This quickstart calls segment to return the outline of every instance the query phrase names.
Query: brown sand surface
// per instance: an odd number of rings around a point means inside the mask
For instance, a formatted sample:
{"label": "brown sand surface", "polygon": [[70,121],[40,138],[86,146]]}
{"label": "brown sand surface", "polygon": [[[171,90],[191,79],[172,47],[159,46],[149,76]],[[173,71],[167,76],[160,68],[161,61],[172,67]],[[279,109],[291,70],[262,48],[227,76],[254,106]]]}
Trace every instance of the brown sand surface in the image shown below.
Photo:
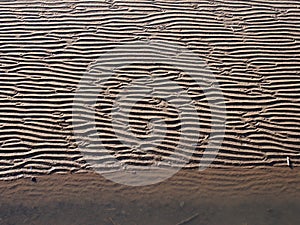
{"label": "brown sand surface", "polygon": [[298,169],[293,170],[280,168],[264,169],[241,169],[231,168],[229,169],[209,169],[203,172],[192,170],[182,171],[166,181],[158,184],[142,187],[130,187],[110,182],[98,174],[90,173],[83,173],[67,175],[53,175],[37,177],[37,182],[33,182],[29,179],[20,179],[16,181],[2,181],[0,185],[1,197],[0,212],[1,224],[112,224],[111,219],[117,224],[166,224],[174,225],[186,220],[195,215],[187,224],[291,224],[298,224],[300,204],[300,179]]}
{"label": "brown sand surface", "polygon": [[[147,1],[111,1],[81,0],[77,1],[23,0],[11,1],[0,1],[0,187],[1,191],[0,212],[1,224],[163,224],[299,224],[299,203],[300,123],[300,5],[299,1],[259,0]],[[177,158],[172,158],[169,152],[176,151],[177,132],[175,127],[181,125],[174,110],[162,110],[144,102],[136,105],[129,124],[137,137],[147,138],[145,114],[167,118],[168,140],[154,151],[143,154],[124,147],[116,138],[109,115],[116,94],[121,86],[148,73],[164,77],[160,82],[174,81],[183,86],[191,95],[200,118],[200,139],[189,162],[179,174],[162,183],[145,187],[127,187],[113,183],[92,172],[92,168],[79,150],[73,130],[85,132],[83,127],[75,127],[72,112],[74,96],[79,82],[90,66],[106,52],[114,48],[120,43],[134,42],[141,40],[157,40],[185,46],[205,62],[218,82],[226,104],[226,129],[224,139],[217,156],[207,171],[195,172],[206,148],[212,122],[207,101],[214,98],[213,94],[207,96],[186,77],[170,66],[150,64],[136,67],[128,66],[117,70],[119,75],[105,84],[110,93],[99,93],[96,124],[102,143],[98,143],[95,148],[104,144],[109,151],[114,151],[118,159],[129,164],[147,165],[155,159],[163,158],[169,160],[176,167],[182,166]],[[76,116],[90,117],[84,110]],[[293,165],[293,170],[287,166],[287,156]],[[30,177],[37,177],[37,183],[31,181]],[[133,91],[130,96],[139,94]]]}
{"label": "brown sand surface", "polygon": [[[205,61],[216,78],[223,93],[227,109],[226,134],[218,155],[211,167],[224,168],[229,166],[256,167],[286,166],[286,157],[289,156],[295,167],[299,165],[300,107],[299,99],[300,81],[299,70],[300,6],[298,1],[197,1],[193,2],[177,1],[116,1],[112,3],[107,2],[83,0],[79,1],[0,1],[0,52],[1,91],[0,102],[0,179],[12,179],[33,174],[46,174],[60,172],[85,171],[88,166],[78,149],[73,130],[81,128],[72,126],[72,109],[75,91],[80,80],[91,64],[107,51],[115,47],[117,43],[125,43],[139,39],[163,40],[169,43],[183,44]],[[116,157],[128,163],[146,163],[155,156],[134,154],[117,142],[107,115],[112,107],[113,95],[122,84],[124,78],[131,80],[148,72],[154,73],[173,81],[178,76],[169,66],[152,66],[138,68],[126,67],[118,71],[120,76],[107,84],[113,94],[106,96],[99,94],[99,109],[96,115],[100,137],[105,141],[105,147],[116,151]],[[187,168],[197,168],[210,132],[210,111],[207,105],[207,97],[190,83],[188,79],[182,79],[177,82],[188,89],[193,98],[200,117],[201,139]],[[142,109],[138,105],[131,124],[137,135],[146,136],[144,125],[148,122],[142,119],[142,112],[158,114],[159,110],[147,105]],[[176,135],[171,129],[169,140],[162,147],[152,154],[160,156],[176,149]],[[172,125],[180,125],[173,111],[166,111],[161,116],[167,118]]]}

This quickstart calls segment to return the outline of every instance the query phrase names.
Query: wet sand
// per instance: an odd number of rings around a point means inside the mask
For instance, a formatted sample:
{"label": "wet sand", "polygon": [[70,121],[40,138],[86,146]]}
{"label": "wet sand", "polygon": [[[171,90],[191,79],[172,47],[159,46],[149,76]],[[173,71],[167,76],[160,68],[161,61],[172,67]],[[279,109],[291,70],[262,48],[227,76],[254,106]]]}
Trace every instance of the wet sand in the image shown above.
{"label": "wet sand", "polygon": [[173,177],[159,184],[142,187],[130,187],[114,183],[106,180],[98,174],[88,173],[41,176],[37,178],[37,182],[33,182],[29,179],[22,179],[15,181],[0,182],[1,199],[0,212],[1,224],[70,224],[74,225],[81,224],[101,224],[106,225],[121,224],[161,224],[165,225],[188,224],[232,224],[236,225],[249,224],[298,224],[300,204],[300,182],[299,171],[281,168],[263,169],[240,169],[232,168],[227,170],[217,169],[209,169],[204,172],[191,170],[181,171]]}

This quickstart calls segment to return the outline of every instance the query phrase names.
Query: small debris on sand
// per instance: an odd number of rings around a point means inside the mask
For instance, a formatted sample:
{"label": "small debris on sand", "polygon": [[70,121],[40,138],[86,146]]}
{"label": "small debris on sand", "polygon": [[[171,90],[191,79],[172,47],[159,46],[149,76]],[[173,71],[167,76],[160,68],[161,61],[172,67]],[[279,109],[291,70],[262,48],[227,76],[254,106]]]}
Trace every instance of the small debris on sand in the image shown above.
{"label": "small debris on sand", "polygon": [[193,215],[184,220],[183,220],[180,222],[175,225],[183,225],[188,223],[193,220],[200,215],[198,214],[200,213],[197,213]]}
{"label": "small debris on sand", "polygon": [[108,217],[109,221],[114,225],[117,225],[117,223],[115,223],[113,219],[110,217]]}
{"label": "small debris on sand", "polygon": [[290,159],[291,158],[287,157],[287,163],[288,167],[291,167]]}

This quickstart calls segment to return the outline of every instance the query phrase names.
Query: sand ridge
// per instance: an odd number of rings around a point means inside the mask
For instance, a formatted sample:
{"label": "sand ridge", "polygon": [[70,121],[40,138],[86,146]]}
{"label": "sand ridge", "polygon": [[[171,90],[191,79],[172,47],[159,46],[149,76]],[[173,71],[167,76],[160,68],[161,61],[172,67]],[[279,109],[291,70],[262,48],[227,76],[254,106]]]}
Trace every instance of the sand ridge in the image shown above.
{"label": "sand ridge", "polygon": [[[200,1],[194,2],[176,1],[97,1],[81,0],[64,2],[48,1],[1,1],[0,6],[0,70],[1,74],[0,111],[0,179],[4,180],[43,174],[85,171],[90,167],[83,159],[73,134],[72,115],[72,106],[75,92],[80,79],[90,65],[108,50],[114,48],[118,43],[140,40],[162,40],[170,43],[183,44],[205,61],[218,81],[226,102],[227,115],[226,134],[218,155],[211,167],[216,168],[228,168],[234,166],[249,168],[277,166],[286,167],[286,157],[290,157],[292,164],[296,167],[299,163],[299,113],[300,109],[299,98],[300,83],[299,70],[300,5],[295,1]],[[140,118],[142,114],[165,117],[168,122],[169,137],[157,151],[145,156],[127,149],[114,141],[115,135],[110,125],[110,118],[99,116],[97,123],[101,135],[107,142],[107,147],[116,149],[118,158],[128,163],[146,164],[162,156],[168,157],[168,151],[172,151],[177,140],[176,126],[180,125],[175,109],[169,108],[163,112],[154,107],[154,103],[140,102],[135,108],[130,121],[134,133],[141,138],[148,136],[144,128],[147,121]],[[124,83],[124,78],[133,78],[149,72],[159,74],[169,80],[174,80],[186,88],[195,101],[201,120],[201,139],[190,161],[184,168],[198,168],[202,153],[207,145],[206,140],[210,130],[210,114],[204,94],[184,77],[179,80],[179,72],[167,66],[150,65],[143,67],[129,67],[119,70],[119,79],[112,80],[107,84],[113,92]],[[109,112],[113,100],[109,94],[106,98],[100,97],[98,102],[103,114]]]}

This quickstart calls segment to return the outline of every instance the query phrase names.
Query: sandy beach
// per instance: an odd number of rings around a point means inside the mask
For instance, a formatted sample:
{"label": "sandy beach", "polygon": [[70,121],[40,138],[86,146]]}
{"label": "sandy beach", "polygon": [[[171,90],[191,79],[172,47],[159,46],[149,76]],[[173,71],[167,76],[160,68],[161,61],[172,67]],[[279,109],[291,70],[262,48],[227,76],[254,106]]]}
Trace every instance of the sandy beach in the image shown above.
{"label": "sandy beach", "polygon": [[[261,0],[249,1],[214,0],[208,1],[162,1],[135,0],[117,1],[73,0],[57,1],[40,0],[34,1],[18,0],[0,2],[0,175],[0,224],[99,224],[103,225],[146,224],[169,225],[198,224],[298,224],[300,204],[299,200],[300,128],[300,5],[298,1]],[[178,169],[178,173],[150,186],[131,187],[113,182],[102,176],[101,172],[114,172],[116,168],[113,159],[126,166],[145,167],[155,164],[163,168],[170,167]],[[157,43],[151,50],[136,47],[141,43]],[[207,151],[213,141],[218,141],[217,151]],[[126,43],[133,45],[130,49],[122,47]],[[201,72],[199,81],[192,76]],[[184,49],[185,53],[180,55],[177,49]],[[90,108],[91,96],[96,100]],[[207,167],[204,171],[197,170],[202,166]],[[136,50],[134,62],[131,57]],[[78,93],[79,86],[84,88]],[[136,145],[140,140],[144,144]],[[151,139],[151,145],[146,141]]]}

